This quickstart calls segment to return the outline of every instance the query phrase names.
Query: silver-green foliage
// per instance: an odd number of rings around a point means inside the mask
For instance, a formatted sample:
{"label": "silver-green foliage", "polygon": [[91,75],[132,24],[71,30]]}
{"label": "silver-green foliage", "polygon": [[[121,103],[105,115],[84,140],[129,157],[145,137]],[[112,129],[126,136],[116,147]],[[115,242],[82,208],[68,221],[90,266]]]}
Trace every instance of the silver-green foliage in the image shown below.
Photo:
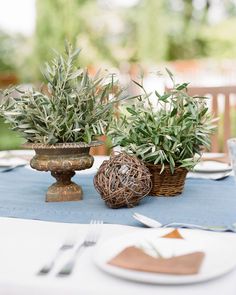
{"label": "silver-green foliage", "polygon": [[[119,145],[129,152],[146,162],[162,165],[162,172],[166,165],[170,166],[172,174],[176,165],[191,169],[197,162],[195,155],[200,153],[203,147],[209,148],[210,144],[210,136],[214,131],[214,127],[212,124],[212,118],[208,110],[205,97],[192,97],[187,94],[187,82],[180,85],[174,84],[173,89],[161,95],[155,90],[156,105],[150,102],[150,95],[145,90],[143,86],[135,82],[143,89],[144,94],[131,105],[127,106],[125,110],[121,115],[119,119],[114,119],[113,123],[110,127],[109,134],[113,137],[113,141],[115,146]],[[168,71],[170,76],[174,83],[173,75]]]}
{"label": "silver-green foliage", "polygon": [[34,90],[20,91],[20,97],[13,97],[13,93],[12,89],[4,91],[4,98],[0,105],[0,113],[12,127],[12,129],[18,131],[25,137],[28,142],[51,144],[67,142],[84,142],[89,143],[98,136],[104,133],[111,119],[113,106],[115,102],[119,101],[121,94],[117,89],[118,85],[113,76],[108,74],[102,75],[99,71],[92,79],[88,74],[87,70],[80,69],[75,64],[80,50],[73,51],[70,45],[66,44],[65,50],[65,54],[61,55],[56,53],[50,64],[47,63],[43,74],[47,82],[47,91],[38,91]]}

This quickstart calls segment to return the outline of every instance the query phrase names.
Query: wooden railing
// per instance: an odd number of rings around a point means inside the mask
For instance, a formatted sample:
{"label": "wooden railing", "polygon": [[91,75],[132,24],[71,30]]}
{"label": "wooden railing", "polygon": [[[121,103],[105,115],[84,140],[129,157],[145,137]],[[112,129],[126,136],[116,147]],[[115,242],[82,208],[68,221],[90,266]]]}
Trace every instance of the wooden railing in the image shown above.
{"label": "wooden railing", "polygon": [[[209,97],[211,99],[211,103],[210,107],[214,117],[219,117],[218,126],[218,130],[212,137],[211,152],[220,152],[222,151],[227,153],[227,139],[232,136],[231,130],[232,126],[232,120],[231,116],[232,112],[236,112],[235,104],[236,96],[236,86],[227,86],[205,87],[197,87],[188,87],[188,93],[192,96],[196,95]],[[223,136],[223,151],[220,145],[220,136]],[[219,134],[220,126],[223,130],[223,134]]]}

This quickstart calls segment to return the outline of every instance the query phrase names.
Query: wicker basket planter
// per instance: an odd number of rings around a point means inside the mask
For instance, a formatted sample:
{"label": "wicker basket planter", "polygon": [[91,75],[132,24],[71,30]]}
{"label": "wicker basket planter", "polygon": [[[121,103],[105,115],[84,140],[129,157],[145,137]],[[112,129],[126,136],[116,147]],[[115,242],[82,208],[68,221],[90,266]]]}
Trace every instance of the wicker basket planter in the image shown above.
{"label": "wicker basket planter", "polygon": [[169,166],[165,166],[165,167],[164,171],[160,174],[161,169],[162,165],[156,165],[148,163],[145,164],[148,168],[151,174],[152,183],[153,183],[152,189],[149,194],[155,196],[165,196],[170,197],[175,196],[182,193],[184,187],[186,176],[186,175],[188,171],[186,168],[182,167],[176,167],[173,175],[171,172]]}

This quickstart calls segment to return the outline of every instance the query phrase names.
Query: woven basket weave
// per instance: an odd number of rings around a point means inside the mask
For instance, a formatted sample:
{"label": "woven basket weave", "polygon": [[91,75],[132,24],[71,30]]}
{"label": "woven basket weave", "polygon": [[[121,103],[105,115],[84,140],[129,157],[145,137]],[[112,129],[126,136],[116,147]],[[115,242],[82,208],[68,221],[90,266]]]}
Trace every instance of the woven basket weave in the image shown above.
{"label": "woven basket weave", "polygon": [[186,168],[182,167],[176,167],[174,171],[174,174],[171,173],[169,166],[165,166],[165,167],[164,171],[160,174],[160,173],[162,166],[160,165],[156,165],[148,163],[146,163],[146,165],[150,172],[153,185],[149,195],[158,196],[169,196],[169,197],[177,195],[182,193],[184,186],[186,175],[188,171]]}
{"label": "woven basket weave", "polygon": [[140,200],[149,193],[152,185],[151,176],[148,169],[145,164],[135,157],[124,153],[115,153],[111,155],[109,160],[105,160],[100,167],[98,171],[94,177],[94,185],[96,189],[100,194],[102,198],[105,202],[110,208],[132,207],[137,206]]}

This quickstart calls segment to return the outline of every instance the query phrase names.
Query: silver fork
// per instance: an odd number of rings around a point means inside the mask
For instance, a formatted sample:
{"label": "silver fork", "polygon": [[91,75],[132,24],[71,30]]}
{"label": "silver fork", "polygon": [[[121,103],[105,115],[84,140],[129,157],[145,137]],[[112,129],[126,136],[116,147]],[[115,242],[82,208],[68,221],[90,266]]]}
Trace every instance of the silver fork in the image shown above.
{"label": "silver fork", "polygon": [[161,224],[160,222],[156,220],[140,214],[138,213],[134,213],[133,215],[133,219],[134,218],[145,225],[152,228],[163,228],[170,227],[181,228],[198,229],[211,231],[220,232],[228,232],[226,231],[236,232],[236,224],[234,225],[233,223],[232,227],[222,226],[203,226],[194,224],[182,223],[178,223],[174,222],[165,224]]}
{"label": "silver fork", "polygon": [[83,242],[78,245],[73,254],[70,258],[57,274],[57,276],[67,276],[71,274],[74,268],[76,261],[77,256],[81,251],[81,250],[86,248],[89,247],[94,246],[97,242],[100,235],[101,226],[103,223],[103,221],[95,220],[91,220],[89,230]]}
{"label": "silver fork", "polygon": [[53,268],[56,262],[63,252],[69,249],[72,249],[75,245],[75,239],[71,237],[73,236],[68,236],[58,249],[55,254],[53,258],[49,261],[39,270],[37,274],[40,275],[47,275]]}

